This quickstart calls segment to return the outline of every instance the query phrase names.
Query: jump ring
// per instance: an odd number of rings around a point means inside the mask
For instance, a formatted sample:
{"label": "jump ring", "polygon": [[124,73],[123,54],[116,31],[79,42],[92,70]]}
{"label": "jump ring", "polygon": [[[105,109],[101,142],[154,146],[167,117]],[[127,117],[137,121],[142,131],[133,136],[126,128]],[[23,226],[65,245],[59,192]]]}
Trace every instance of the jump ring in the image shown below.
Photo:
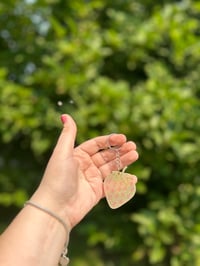
{"label": "jump ring", "polygon": [[119,146],[112,146],[110,143],[110,139],[111,135],[115,134],[116,133],[111,133],[108,137],[108,141],[107,139],[108,145],[108,149],[115,150],[115,151],[119,150]]}

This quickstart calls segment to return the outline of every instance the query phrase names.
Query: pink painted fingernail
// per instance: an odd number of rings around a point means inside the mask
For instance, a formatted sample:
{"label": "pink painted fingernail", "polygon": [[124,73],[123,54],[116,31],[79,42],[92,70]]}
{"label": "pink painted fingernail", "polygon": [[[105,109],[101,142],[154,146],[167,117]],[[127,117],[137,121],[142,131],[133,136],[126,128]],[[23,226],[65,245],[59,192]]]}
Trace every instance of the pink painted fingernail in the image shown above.
{"label": "pink painted fingernail", "polygon": [[64,125],[67,121],[67,116],[64,114],[61,115],[61,120]]}

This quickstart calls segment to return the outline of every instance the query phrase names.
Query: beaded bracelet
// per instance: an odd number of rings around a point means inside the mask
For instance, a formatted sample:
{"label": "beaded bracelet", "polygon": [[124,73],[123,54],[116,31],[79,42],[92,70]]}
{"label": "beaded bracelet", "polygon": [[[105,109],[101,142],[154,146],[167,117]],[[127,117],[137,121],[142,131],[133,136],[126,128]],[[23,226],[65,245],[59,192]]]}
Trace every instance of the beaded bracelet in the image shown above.
{"label": "beaded bracelet", "polygon": [[[51,211],[34,203],[30,201],[28,201],[24,204],[24,208],[27,205],[29,205],[38,209],[48,214],[53,217],[63,225],[66,232],[68,238],[68,229],[66,223],[58,216]],[[60,258],[58,266],[67,266],[69,262],[69,258],[67,256],[67,251],[68,251],[67,247],[67,243],[66,242],[62,253]]]}

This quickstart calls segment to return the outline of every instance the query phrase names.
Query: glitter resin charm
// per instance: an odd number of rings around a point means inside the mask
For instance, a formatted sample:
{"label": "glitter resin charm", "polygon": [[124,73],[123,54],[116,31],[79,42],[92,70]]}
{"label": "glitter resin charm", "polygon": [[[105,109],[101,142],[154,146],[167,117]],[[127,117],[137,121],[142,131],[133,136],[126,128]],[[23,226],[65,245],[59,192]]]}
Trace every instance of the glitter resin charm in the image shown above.
{"label": "glitter resin charm", "polygon": [[61,257],[59,262],[59,266],[67,266],[69,262],[69,259],[66,257]]}
{"label": "glitter resin charm", "polygon": [[118,208],[129,201],[135,194],[136,190],[136,185],[135,185],[137,181],[133,175],[123,172],[118,171],[114,171],[111,173],[105,178],[104,183],[104,190],[106,199],[110,208],[114,209]]}

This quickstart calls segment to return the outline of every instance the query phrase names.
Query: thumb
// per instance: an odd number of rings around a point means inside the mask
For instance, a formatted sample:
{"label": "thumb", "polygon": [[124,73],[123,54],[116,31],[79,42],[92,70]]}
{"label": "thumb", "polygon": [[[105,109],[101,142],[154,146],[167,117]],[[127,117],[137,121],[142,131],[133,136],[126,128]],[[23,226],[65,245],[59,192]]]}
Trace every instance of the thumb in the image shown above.
{"label": "thumb", "polygon": [[63,124],[63,128],[61,133],[58,139],[56,146],[53,152],[57,154],[55,155],[61,158],[71,156],[73,151],[76,135],[77,129],[75,121],[74,121],[70,115],[64,114],[60,116]]}

